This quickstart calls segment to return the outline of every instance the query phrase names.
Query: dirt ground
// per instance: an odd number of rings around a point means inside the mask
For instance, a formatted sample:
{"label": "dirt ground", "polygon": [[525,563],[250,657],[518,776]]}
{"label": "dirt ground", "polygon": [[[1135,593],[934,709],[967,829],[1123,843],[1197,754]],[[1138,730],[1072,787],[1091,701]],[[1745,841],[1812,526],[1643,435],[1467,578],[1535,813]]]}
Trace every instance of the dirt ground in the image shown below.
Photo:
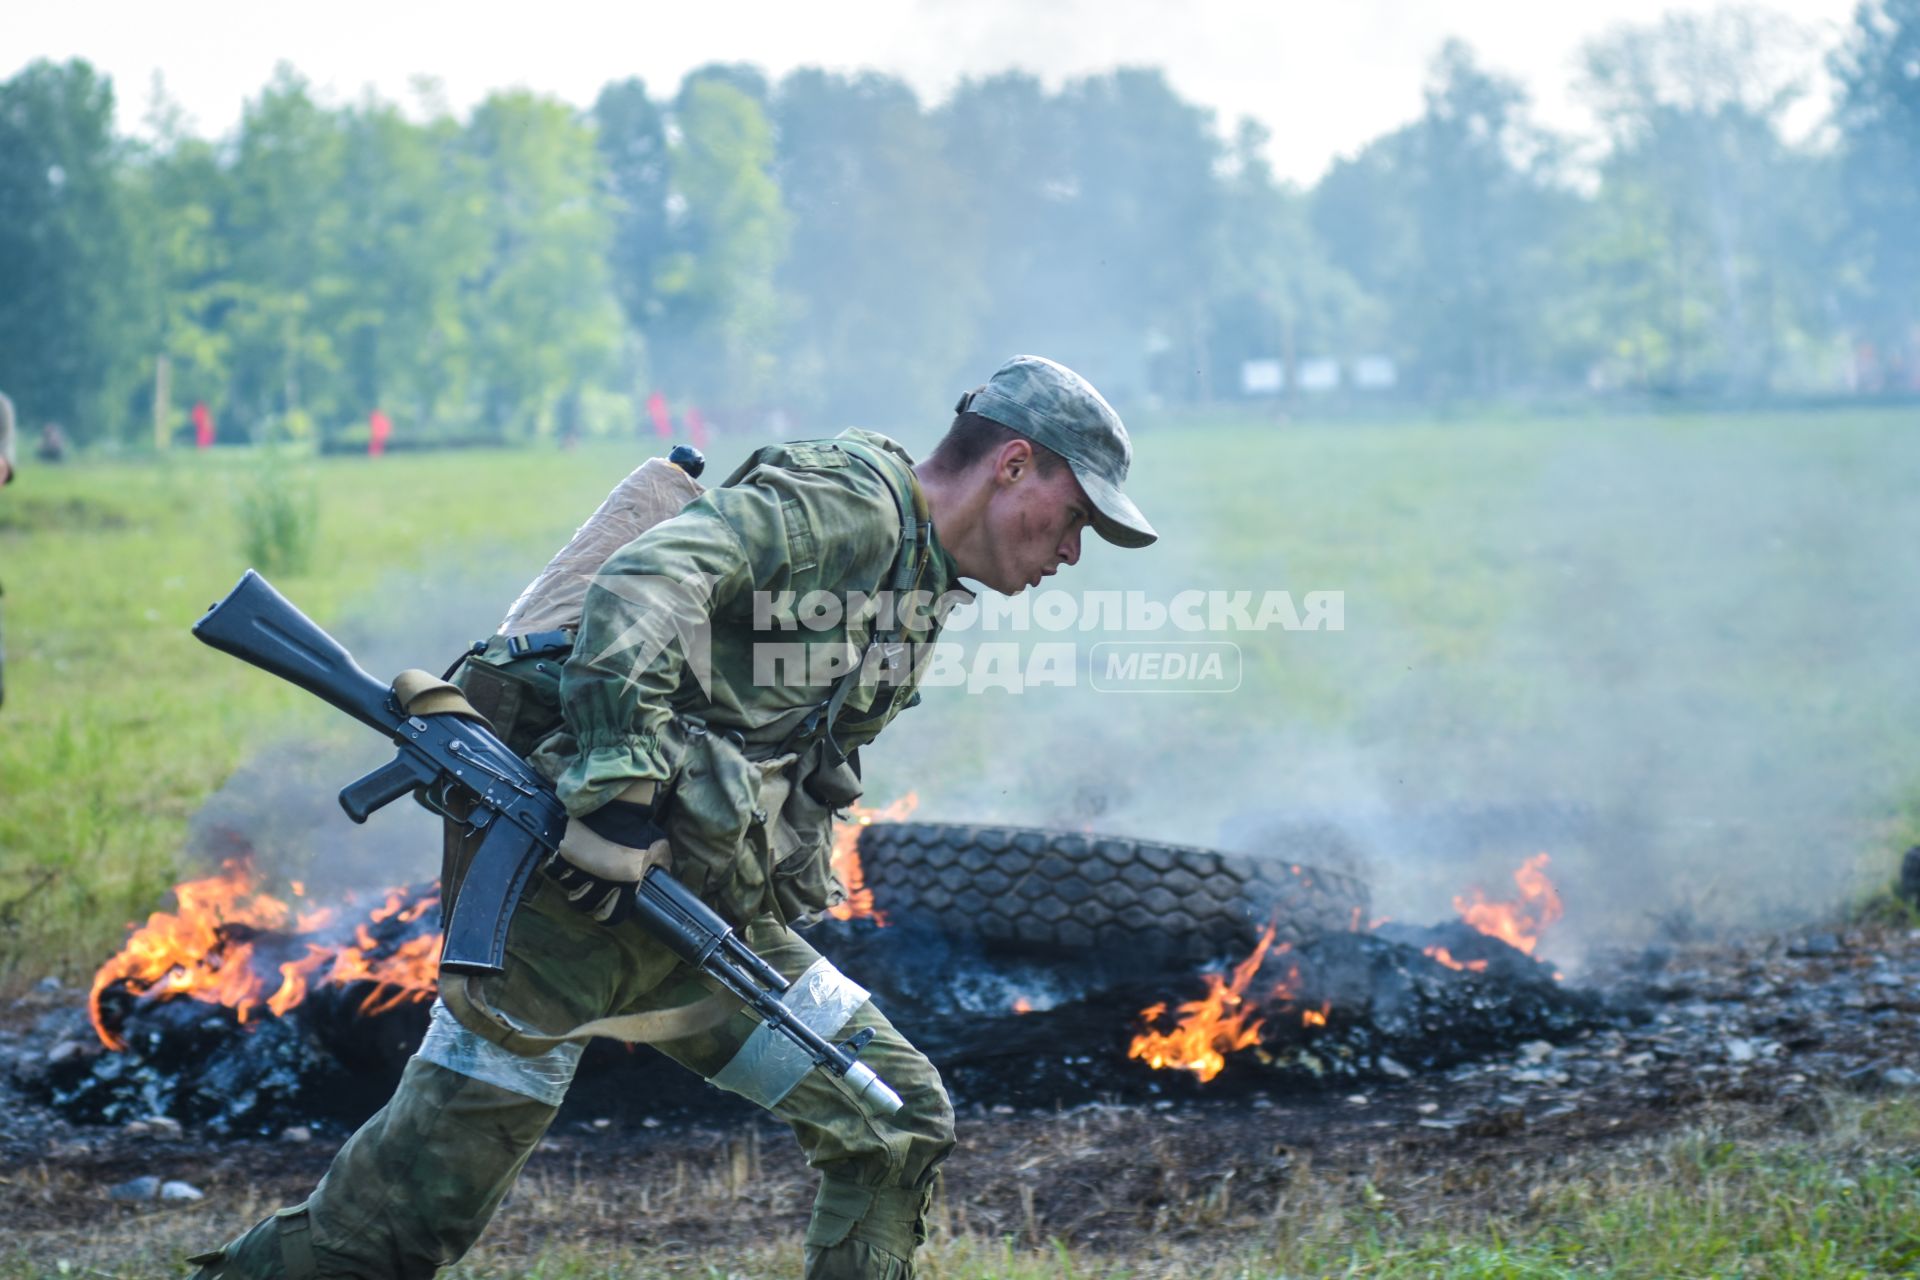
{"label": "dirt ground", "polygon": [[[1531,1172],[1567,1166],[1707,1122],[1757,1134],[1811,1125],[1832,1092],[1920,1088],[1905,1064],[1920,1061],[1920,930],[1874,929],[1749,939],[1614,957],[1586,975],[1622,1010],[1617,1024],[1557,1047],[1541,1042],[1439,1075],[1380,1080],[1359,1091],[1280,1092],[1261,1088],[1255,1059],[1231,1060],[1218,1097],[1143,1106],[1095,1103],[1049,1112],[977,1105],[961,1111],[961,1146],[946,1168],[936,1228],[1038,1245],[1055,1238],[1104,1254],[1201,1238],[1228,1239],[1269,1228],[1289,1188],[1307,1177],[1361,1184],[1414,1214],[1496,1215],[1525,1209]],[[0,1110],[0,1216],[12,1246],[34,1257],[140,1239],[143,1248],[216,1243],[262,1210],[301,1199],[327,1165],[331,1139],[204,1141],[162,1123],[111,1129],[72,1125],[33,1104],[10,1082]],[[785,1133],[766,1120],[725,1127],[651,1122],[634,1130],[580,1119],[551,1133],[483,1246],[496,1260],[532,1255],[551,1242],[607,1239],[673,1257],[748,1234],[798,1237],[810,1203],[812,1179]],[[68,993],[36,991],[13,1002],[0,1027],[15,1075],[40,1052],[31,1028]],[[191,1184],[200,1200],[123,1202],[111,1190],[144,1175]]]}

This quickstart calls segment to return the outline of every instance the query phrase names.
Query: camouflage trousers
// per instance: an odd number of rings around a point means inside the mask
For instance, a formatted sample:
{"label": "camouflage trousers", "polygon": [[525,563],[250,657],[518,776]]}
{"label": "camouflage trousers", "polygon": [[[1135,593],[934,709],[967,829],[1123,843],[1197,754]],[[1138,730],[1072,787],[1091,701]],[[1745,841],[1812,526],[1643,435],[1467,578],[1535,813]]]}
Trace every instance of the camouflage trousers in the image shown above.
{"label": "camouflage trousers", "polygon": [[[581,1051],[572,1043],[531,1058],[513,1055],[463,1027],[438,1003],[432,1027],[390,1102],[347,1141],[308,1200],[265,1219],[220,1250],[196,1256],[199,1280],[238,1278],[397,1280],[425,1277],[461,1258],[479,1237],[556,1113]],[[876,1036],[860,1057],[904,1098],[902,1111],[884,1118],[859,1107],[828,1072],[797,1069],[752,1017],[742,1011],[709,1030],[655,1046],[718,1085],[748,1096],[788,1122],[822,1180],[805,1239],[807,1280],[910,1280],[937,1165],[953,1147],[953,1114],[938,1073],[853,984],[839,977],[797,933],[767,916],[746,930],[748,943],[786,977],[816,979],[800,986],[838,993],[845,1021],[837,1009],[808,1020],[832,1040],[872,1027]],[[559,1034],[599,1016],[686,1005],[711,989],[635,923],[604,927],[567,908],[554,886],[542,881],[516,914],[509,937],[507,972],[484,987],[491,1006],[533,1027]]]}

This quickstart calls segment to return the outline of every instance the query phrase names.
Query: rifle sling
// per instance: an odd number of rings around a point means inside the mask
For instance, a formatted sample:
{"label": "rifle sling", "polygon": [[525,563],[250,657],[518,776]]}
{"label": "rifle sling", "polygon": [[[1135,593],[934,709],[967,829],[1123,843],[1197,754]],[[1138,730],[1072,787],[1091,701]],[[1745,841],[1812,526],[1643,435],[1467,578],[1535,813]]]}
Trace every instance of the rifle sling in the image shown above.
{"label": "rifle sling", "polygon": [[395,699],[409,717],[439,714],[451,714],[481,724],[491,730],[492,724],[474,708],[460,689],[449,682],[421,669],[407,669],[394,676],[391,686]]}
{"label": "rifle sling", "polygon": [[487,1000],[476,975],[441,971],[440,997],[458,1022],[469,1031],[517,1055],[533,1057],[566,1043],[601,1036],[629,1043],[660,1043],[684,1038],[716,1027],[742,1008],[738,1000],[723,993],[715,992],[688,1004],[665,1009],[593,1019],[559,1035],[534,1032],[508,1018]]}

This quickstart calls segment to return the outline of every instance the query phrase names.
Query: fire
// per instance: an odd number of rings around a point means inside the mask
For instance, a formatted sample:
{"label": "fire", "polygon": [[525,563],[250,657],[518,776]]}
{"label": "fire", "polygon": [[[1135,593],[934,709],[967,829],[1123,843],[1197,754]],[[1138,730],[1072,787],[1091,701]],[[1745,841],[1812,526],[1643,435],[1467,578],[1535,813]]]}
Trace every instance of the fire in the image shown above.
{"label": "fire", "polygon": [[1032,1012],[1034,1007],[1030,999],[1023,995],[1015,998],[1012,1008],[1015,1014],[1024,1014]]}
{"label": "fire", "polygon": [[1489,963],[1483,959],[1462,962],[1453,958],[1447,947],[1437,945],[1427,949],[1424,954],[1434,959],[1444,966],[1452,969],[1476,972],[1485,972]]}
{"label": "fire", "polygon": [[1234,968],[1230,980],[1216,973],[1203,974],[1209,988],[1204,998],[1179,1005],[1180,1020],[1170,1032],[1151,1027],[1167,1012],[1163,1002],[1142,1010],[1141,1018],[1150,1028],[1132,1040],[1127,1056],[1145,1060],[1152,1069],[1179,1069],[1191,1071],[1203,1082],[1213,1080],[1225,1067],[1225,1054],[1258,1045],[1263,1022],[1253,1019],[1259,1008],[1246,1002],[1245,992],[1275,942],[1276,928],[1270,923],[1251,954]]}
{"label": "fire", "polygon": [[[1452,901],[1462,920],[1482,933],[1499,939],[1525,954],[1532,956],[1545,930],[1564,915],[1564,907],[1558,892],[1544,871],[1550,856],[1543,851],[1526,860],[1513,874],[1520,895],[1518,901],[1490,902],[1477,886],[1471,892],[1471,898],[1457,894]],[[1444,947],[1434,946],[1424,953],[1450,968],[1483,971],[1488,967],[1485,961],[1457,962]]]}
{"label": "fire", "polygon": [[890,804],[878,807],[850,806],[851,819],[834,825],[831,867],[849,894],[846,900],[830,909],[830,914],[837,919],[871,918],[883,926],[886,922],[884,916],[875,909],[872,891],[866,884],[858,852],[858,841],[861,830],[875,822],[904,821],[918,806],[917,792],[910,792]]}
{"label": "fire", "polygon": [[[123,1050],[126,1042],[104,1024],[101,996],[115,986],[146,1001],[187,997],[231,1008],[243,1025],[265,1013],[280,1017],[303,1001],[315,983],[371,982],[374,987],[359,1006],[362,1014],[376,1014],[404,1003],[430,1000],[435,988],[441,939],[436,932],[420,933],[395,944],[377,939],[368,926],[413,924],[438,905],[437,891],[413,895],[396,889],[352,931],[351,942],[318,937],[341,913],[337,907],[306,908],[261,890],[249,862],[231,859],[217,874],[175,886],[176,911],[154,913],[96,973],[89,999],[92,1022],[104,1045]],[[290,942],[305,946],[304,956],[275,964],[272,952],[284,953]],[[290,897],[304,898],[305,886],[295,880]]]}

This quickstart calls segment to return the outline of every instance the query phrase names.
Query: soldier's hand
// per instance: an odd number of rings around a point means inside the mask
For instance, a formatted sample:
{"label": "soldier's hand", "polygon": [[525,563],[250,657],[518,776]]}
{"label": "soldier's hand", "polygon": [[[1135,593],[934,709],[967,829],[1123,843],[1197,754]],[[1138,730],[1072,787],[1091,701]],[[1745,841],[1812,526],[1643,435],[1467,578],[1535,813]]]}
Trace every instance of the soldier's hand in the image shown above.
{"label": "soldier's hand", "polygon": [[570,820],[556,853],[549,858],[545,869],[575,908],[604,923],[617,923],[632,914],[636,887],[649,868],[656,866],[670,868],[670,848],[650,806],[616,799],[590,814]]}

